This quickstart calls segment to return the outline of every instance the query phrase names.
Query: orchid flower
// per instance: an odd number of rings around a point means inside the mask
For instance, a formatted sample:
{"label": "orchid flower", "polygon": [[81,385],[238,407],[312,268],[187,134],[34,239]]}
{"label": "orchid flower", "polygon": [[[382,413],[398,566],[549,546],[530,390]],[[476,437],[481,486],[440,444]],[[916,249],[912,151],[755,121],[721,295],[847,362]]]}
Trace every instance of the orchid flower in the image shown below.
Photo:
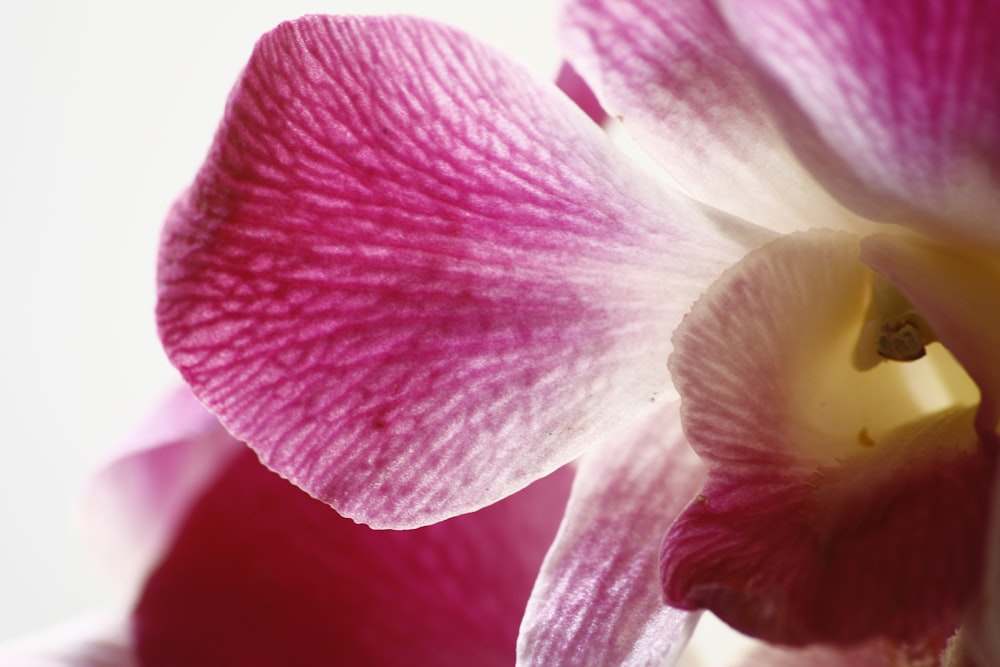
{"label": "orchid flower", "polygon": [[264,463],[345,515],[377,527],[419,527],[488,505],[581,456],[564,523],[540,573],[521,629],[519,659],[524,664],[657,664],[677,653],[693,620],[682,611],[709,608],[738,629],[783,645],[887,641],[894,651],[932,661],[980,596],[1000,410],[1000,257],[995,212],[1000,204],[1000,3],[983,0],[680,0],[568,0],[561,28],[569,61],[662,171],[660,178],[629,157],[568,98],[468,35],[414,18],[306,17],[263,36],[232,93],[206,163],[167,219],[160,256],[158,320],[164,347],[195,393]]}
{"label": "orchid flower", "polygon": [[129,613],[102,626],[79,628],[0,650],[0,665],[99,667],[213,666],[344,665],[508,666],[513,664],[518,628],[537,570],[558,526],[573,477],[570,469],[560,470],[485,510],[414,531],[375,531],[344,518],[262,466],[253,452],[231,437],[185,390],[170,398],[133,437],[129,451],[112,461],[96,478],[87,505],[97,544],[116,574],[134,586]]}

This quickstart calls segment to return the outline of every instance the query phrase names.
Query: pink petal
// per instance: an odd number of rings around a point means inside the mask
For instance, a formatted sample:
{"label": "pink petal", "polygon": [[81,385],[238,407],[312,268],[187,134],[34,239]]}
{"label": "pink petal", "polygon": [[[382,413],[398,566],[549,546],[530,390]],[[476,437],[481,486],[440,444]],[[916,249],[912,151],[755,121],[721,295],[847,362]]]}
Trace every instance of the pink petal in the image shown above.
{"label": "pink petal", "polygon": [[774,107],[783,115],[784,127],[797,151],[827,187],[850,206],[866,217],[908,225],[929,233],[995,241],[1000,237],[995,211],[1000,207],[1000,72],[1000,7],[997,3],[944,0],[894,0],[876,3],[865,0],[770,0],[766,1],[718,0],[729,24],[770,77]]}
{"label": "pink petal", "polygon": [[607,120],[607,114],[588,85],[570,64],[563,62],[556,79],[556,85],[586,113],[595,123],[602,124]]}
{"label": "pink petal", "polygon": [[991,456],[974,429],[975,397],[967,404],[965,393],[940,405],[922,406],[927,375],[949,360],[939,345],[922,360],[908,364],[891,362],[861,373],[851,363],[871,287],[854,238],[843,234],[812,232],[785,237],[748,256],[709,290],[677,332],[671,367],[684,404],[684,430],[711,470],[705,488],[671,528],[664,545],[662,566],[667,603],[689,609],[707,607],[739,630],[775,642],[795,644],[814,642],[848,643],[882,635],[900,642],[944,643],[978,585],[992,472]]}
{"label": "pink petal", "polygon": [[521,628],[519,665],[569,666],[586,665],[664,665],[684,647],[696,620],[695,616],[663,605],[656,573],[661,537],[704,480],[704,467],[687,444],[680,429],[679,402],[666,405],[633,432],[585,456],[578,471],[563,524],[539,576]]}
{"label": "pink petal", "polygon": [[670,332],[702,287],[762,238],[757,231],[660,190],[615,152],[601,130],[551,84],[539,82],[501,55],[454,30],[413,19],[311,17],[283,25],[262,39],[233,94],[208,161],[168,220],[161,251],[158,317],[165,348],[199,397],[271,467],[348,516],[381,527],[413,527],[484,506],[521,488],[649,411],[649,397],[670,386],[665,366]]}
{"label": "pink petal", "polygon": [[232,457],[246,448],[231,438],[214,417],[199,404],[186,387],[172,393],[125,441],[123,450],[96,473],[87,490],[84,507],[87,536],[108,572],[130,589],[140,582],[168,544],[190,505]]}
{"label": "pink petal", "polygon": [[794,158],[781,135],[757,81],[757,72],[708,0],[661,2],[653,0],[574,0],[567,4],[561,32],[570,62],[593,87],[605,109],[622,119],[626,128],[672,178],[697,199],[773,229],[784,230],[860,224],[813,180]]}
{"label": "pink petal", "polygon": [[165,665],[313,666],[508,666],[513,663],[517,629],[536,574],[561,518],[573,475],[564,469],[485,510],[414,531],[375,531],[344,518],[261,466],[249,451],[235,460],[190,512],[168,555],[147,583],[134,612],[137,653],[145,667]]}

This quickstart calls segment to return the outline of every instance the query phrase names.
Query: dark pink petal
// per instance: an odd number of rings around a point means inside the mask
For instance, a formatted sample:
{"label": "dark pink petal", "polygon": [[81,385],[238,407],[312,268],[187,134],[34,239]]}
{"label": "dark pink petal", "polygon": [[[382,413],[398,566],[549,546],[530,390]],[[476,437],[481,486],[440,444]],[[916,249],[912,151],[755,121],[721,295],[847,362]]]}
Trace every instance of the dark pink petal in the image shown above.
{"label": "dark pink petal", "polygon": [[93,476],[84,500],[85,528],[87,537],[108,572],[130,590],[140,582],[168,544],[190,505],[232,457],[246,448],[231,438],[214,416],[202,407],[186,387],[176,391],[155,410],[124,442],[123,448]]}
{"label": "dark pink petal", "polygon": [[[664,543],[662,566],[667,603],[686,609],[706,607],[743,632],[779,643],[853,642],[881,635],[899,642],[942,648],[979,583],[993,465],[974,427],[976,392],[971,383],[950,386],[950,373],[958,367],[941,345],[931,345],[925,358],[911,363],[887,362],[862,373],[852,363],[871,288],[869,271],[860,263],[858,241],[847,234],[812,232],[785,237],[748,256],[710,289],[677,331],[671,367],[683,401],[684,432],[711,470],[705,488],[672,527]],[[926,402],[936,388],[944,398]]]}
{"label": "dark pink petal", "polygon": [[877,639],[856,646],[846,647],[815,646],[802,649],[791,649],[772,646],[762,646],[737,666],[740,667],[938,667],[938,652],[904,648],[885,640]]}
{"label": "dark pink petal", "polygon": [[758,83],[756,71],[709,0],[661,2],[656,0],[574,0],[566,5],[561,34],[571,63],[591,85],[606,110],[622,119],[627,130],[685,190],[700,200],[777,230],[803,229],[820,226],[841,226],[857,222],[814,181],[795,159],[783,139]]}
{"label": "dark pink petal", "polygon": [[975,664],[981,667],[1000,664],[1000,584],[1000,486],[995,480],[983,581],[972,606],[966,616],[962,639],[965,650]]}
{"label": "dark pink petal", "polygon": [[656,187],[615,151],[600,129],[551,84],[537,81],[494,51],[453,30],[414,19],[309,17],[280,27],[262,39],[233,94],[209,157],[188,194],[175,206],[165,229],[160,259],[158,319],[165,348],[199,397],[271,467],[346,515],[382,528],[423,525],[494,502],[560,465],[649,411],[649,397],[670,385],[665,366],[670,333],[695,296],[725,267],[762,239],[758,232]]}
{"label": "dark pink petal", "polygon": [[237,458],[192,509],[165,559],[149,579],[133,614],[137,651],[144,667],[199,665],[252,667],[349,665],[353,667],[432,667],[504,666],[513,664],[517,631],[536,573],[555,534],[568,495],[572,474],[564,468],[493,507],[414,531],[376,531],[342,517],[260,465],[250,451]]}
{"label": "dark pink petal", "polygon": [[696,616],[664,606],[658,581],[657,561],[663,534],[704,480],[704,466],[685,441],[680,428],[679,402],[667,404],[634,431],[586,454],[580,464],[563,524],[539,576],[520,631],[518,664],[547,666],[612,665],[630,666],[671,664],[689,638]]}
{"label": "dark pink petal", "polygon": [[783,126],[799,154],[828,188],[856,211],[870,218],[907,225],[934,234],[997,241],[1000,236],[995,214],[1000,205],[1000,65],[1000,3],[971,0],[893,0],[873,3],[866,0],[767,0],[717,0],[731,27],[770,77],[774,106],[783,116]]}
{"label": "dark pink petal", "polygon": [[560,68],[556,80],[556,85],[586,113],[595,123],[602,124],[607,120],[607,114],[589,86],[569,63],[564,62]]}

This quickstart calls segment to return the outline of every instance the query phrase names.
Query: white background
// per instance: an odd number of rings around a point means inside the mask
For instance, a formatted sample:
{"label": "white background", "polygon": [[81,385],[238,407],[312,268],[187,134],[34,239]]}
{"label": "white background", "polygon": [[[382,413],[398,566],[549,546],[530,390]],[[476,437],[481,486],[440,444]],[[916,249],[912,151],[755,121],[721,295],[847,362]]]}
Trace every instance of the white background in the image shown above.
{"label": "white background", "polygon": [[114,0],[48,2],[5,0],[0,4],[0,639],[37,629],[83,611],[107,599],[106,584],[83,546],[77,505],[87,474],[98,459],[171,386],[176,376],[160,352],[153,321],[155,252],[160,222],[172,199],[191,180],[209,144],[229,90],[258,36],[281,21],[307,13],[412,13],[449,21],[503,48],[545,77],[553,76],[560,61],[554,35],[555,7],[545,0],[470,2],[463,0],[329,0],[325,2],[176,0],[169,2]]}
{"label": "white background", "polygon": [[[409,13],[451,22],[502,48],[544,77],[553,77],[561,60],[555,38],[556,0],[503,0],[497,3],[462,0],[387,0],[269,1],[175,0],[171,2],[116,0],[48,2],[5,0],[0,4],[0,641],[57,623],[110,601],[110,588],[85,549],[78,501],[89,474],[101,457],[177,381],[158,344],[153,321],[155,255],[159,225],[171,201],[192,178],[207,149],[230,88],[260,34],[282,21],[307,13]],[[713,638],[711,664],[730,664]]]}

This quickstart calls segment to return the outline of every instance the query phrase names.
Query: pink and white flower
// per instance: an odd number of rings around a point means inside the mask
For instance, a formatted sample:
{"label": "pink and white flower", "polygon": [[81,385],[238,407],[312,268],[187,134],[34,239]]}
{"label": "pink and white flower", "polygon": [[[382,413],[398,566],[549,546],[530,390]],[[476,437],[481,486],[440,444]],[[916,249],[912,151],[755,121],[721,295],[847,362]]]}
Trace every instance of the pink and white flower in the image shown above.
{"label": "pink and white flower", "polygon": [[627,158],[572,102],[489,48],[454,30],[414,19],[306,17],[263,37],[235,89],[205,165],[166,221],[160,260],[159,328],[168,353],[200,399],[269,466],[346,515],[377,527],[421,527],[492,503],[583,454],[566,519],[535,588],[519,641],[524,664],[649,664],[676,650],[688,630],[683,609],[709,608],[742,630],[782,644],[851,643],[875,637],[935,654],[977,599],[978,619],[995,617],[996,591],[982,589],[1000,408],[1000,226],[1000,3],[988,1],[738,0],[571,0],[562,27],[570,63],[680,189],[665,186]]}

